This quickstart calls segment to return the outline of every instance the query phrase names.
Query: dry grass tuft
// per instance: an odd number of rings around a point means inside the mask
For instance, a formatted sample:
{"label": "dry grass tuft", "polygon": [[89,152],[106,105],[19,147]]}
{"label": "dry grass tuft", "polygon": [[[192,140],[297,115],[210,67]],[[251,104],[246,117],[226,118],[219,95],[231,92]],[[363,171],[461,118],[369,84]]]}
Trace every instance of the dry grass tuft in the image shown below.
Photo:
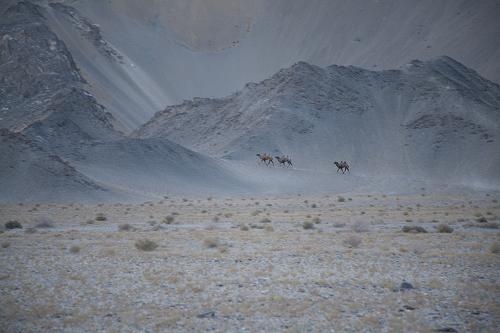
{"label": "dry grass tuft", "polygon": [[455,230],[453,228],[446,224],[439,224],[437,227],[437,232],[442,233],[451,233]]}
{"label": "dry grass tuft", "polygon": [[424,228],[420,226],[404,226],[402,229],[403,232],[408,233],[427,233],[427,230]]}
{"label": "dry grass tuft", "polygon": [[356,236],[353,235],[344,240],[343,243],[346,246],[350,248],[357,248],[362,243],[362,239],[360,237]]}
{"label": "dry grass tuft", "polygon": [[10,230],[11,229],[19,229],[23,228],[20,222],[19,222],[15,220],[10,220],[12,221],[9,221],[4,224],[5,228]]}
{"label": "dry grass tuft", "polygon": [[155,242],[148,239],[142,239],[135,242],[135,247],[139,250],[148,252],[151,251],[155,250],[158,246]]}
{"label": "dry grass tuft", "polygon": [[96,221],[106,221],[107,219],[108,218],[104,215],[106,214],[100,213],[98,213],[95,218]]}
{"label": "dry grass tuft", "polygon": [[133,231],[136,229],[129,224],[127,223],[125,224],[121,224],[118,226],[118,230],[121,231]]}
{"label": "dry grass tuft", "polygon": [[303,228],[303,229],[307,230],[314,229],[314,223],[310,221],[305,221],[307,222],[304,222],[302,226]]}
{"label": "dry grass tuft", "polygon": [[175,217],[171,215],[169,215],[165,217],[162,221],[162,223],[167,224],[171,224],[175,221]]}
{"label": "dry grass tuft", "polygon": [[76,254],[80,252],[80,247],[75,245],[73,246],[71,246],[69,250],[71,252],[69,253]]}
{"label": "dry grass tuft", "polygon": [[36,228],[53,228],[54,226],[54,225],[53,221],[48,218],[44,217],[42,217],[35,220],[36,224],[35,225]]}
{"label": "dry grass tuft", "polygon": [[209,248],[217,248],[220,244],[218,240],[219,239],[213,238],[208,238],[204,240],[204,245]]}

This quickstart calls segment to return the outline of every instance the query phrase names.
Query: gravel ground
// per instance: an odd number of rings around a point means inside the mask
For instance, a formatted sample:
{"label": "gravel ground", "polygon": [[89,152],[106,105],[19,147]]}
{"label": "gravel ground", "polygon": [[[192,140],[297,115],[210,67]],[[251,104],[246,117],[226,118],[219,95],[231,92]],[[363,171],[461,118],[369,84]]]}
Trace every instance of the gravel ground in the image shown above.
{"label": "gravel ground", "polygon": [[[495,332],[500,325],[500,239],[498,230],[500,211],[498,194],[440,195],[423,194],[400,196],[377,194],[354,194],[323,196],[299,196],[220,198],[166,198],[162,201],[137,204],[82,205],[78,204],[1,204],[0,211],[3,232],[0,236],[0,330],[7,332],[75,332],[242,331],[429,332],[439,330],[450,332]],[[136,241],[148,238],[158,245],[151,252],[136,248]],[[428,233],[402,233],[403,226],[422,226]],[[4,229],[4,223],[15,219],[23,225],[22,229]],[[452,233],[438,233],[438,227],[442,223],[454,228]]]}

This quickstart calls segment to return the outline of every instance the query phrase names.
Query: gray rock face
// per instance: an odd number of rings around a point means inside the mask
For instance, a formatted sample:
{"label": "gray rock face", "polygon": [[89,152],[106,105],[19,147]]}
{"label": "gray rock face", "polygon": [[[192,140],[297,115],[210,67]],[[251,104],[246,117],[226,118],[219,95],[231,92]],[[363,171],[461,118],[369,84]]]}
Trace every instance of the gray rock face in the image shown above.
{"label": "gray rock face", "polygon": [[414,61],[401,70],[371,71],[353,67],[331,66],[323,68],[300,62],[259,83],[247,84],[243,90],[221,99],[194,99],[158,112],[150,121],[132,133],[139,138],[161,137],[168,138],[194,150],[233,159],[245,160],[262,151],[290,154],[301,165],[329,168],[334,158],[351,161],[356,170],[369,174],[393,173],[461,183],[467,179],[500,181],[500,154],[495,147],[500,137],[500,86],[487,80],[449,57],[441,57],[426,62]]}
{"label": "gray rock face", "polygon": [[[101,107],[92,95],[84,89],[85,81],[81,75],[65,45],[48,27],[43,17],[41,8],[29,2],[20,2],[10,7],[3,13],[0,28],[0,127],[20,132],[43,141],[47,141],[56,146],[86,140],[97,140],[117,138],[121,135],[113,129],[114,118]],[[62,126],[70,123],[70,126]]]}
{"label": "gray rock face", "polygon": [[[64,42],[51,30],[45,18],[45,9],[29,2],[21,1],[7,8],[2,14],[0,22],[0,115],[1,143],[0,194],[1,200],[16,200],[67,201],[75,200],[92,201],[132,197],[145,198],[141,195],[164,194],[168,191],[194,192],[201,187],[209,190],[215,184],[232,187],[231,176],[214,161],[175,144],[166,139],[140,140],[126,138],[115,126],[121,127],[114,118],[87,89],[86,82],[76,65]],[[80,28],[83,35],[98,46],[100,51],[110,59],[119,60],[119,56],[104,42],[97,28],[70,7],[54,3],[51,7],[69,17]]]}

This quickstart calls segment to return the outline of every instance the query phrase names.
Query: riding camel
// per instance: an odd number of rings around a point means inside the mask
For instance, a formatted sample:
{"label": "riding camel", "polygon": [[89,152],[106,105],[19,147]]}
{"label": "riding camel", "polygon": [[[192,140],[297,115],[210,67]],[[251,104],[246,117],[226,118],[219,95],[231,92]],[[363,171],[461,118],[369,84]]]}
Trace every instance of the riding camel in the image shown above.
{"label": "riding camel", "polygon": [[345,161],[341,161],[339,162],[335,161],[334,164],[338,167],[337,172],[340,170],[344,175],[347,170],[350,174],[349,166],[347,162]]}
{"label": "riding camel", "polygon": [[281,164],[279,165],[286,166],[293,166],[291,159],[287,156],[283,156],[285,155],[281,156],[275,156],[276,160]]}
{"label": "riding camel", "polygon": [[266,153],[262,153],[264,154],[256,154],[257,158],[258,156],[260,160],[260,162],[264,162],[268,167],[271,163],[274,167],[274,164],[273,159],[271,155]]}

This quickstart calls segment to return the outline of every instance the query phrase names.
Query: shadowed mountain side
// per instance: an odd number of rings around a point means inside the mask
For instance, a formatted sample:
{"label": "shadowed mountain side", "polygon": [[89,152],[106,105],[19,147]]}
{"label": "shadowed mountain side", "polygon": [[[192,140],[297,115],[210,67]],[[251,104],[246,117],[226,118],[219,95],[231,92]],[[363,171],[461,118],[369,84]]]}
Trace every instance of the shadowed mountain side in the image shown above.
{"label": "shadowed mountain side", "polygon": [[41,201],[48,202],[73,201],[94,202],[113,196],[118,199],[124,197],[87,177],[78,171],[71,165],[59,157],[48,152],[31,140],[21,134],[17,134],[0,128],[0,201],[5,202]]}

